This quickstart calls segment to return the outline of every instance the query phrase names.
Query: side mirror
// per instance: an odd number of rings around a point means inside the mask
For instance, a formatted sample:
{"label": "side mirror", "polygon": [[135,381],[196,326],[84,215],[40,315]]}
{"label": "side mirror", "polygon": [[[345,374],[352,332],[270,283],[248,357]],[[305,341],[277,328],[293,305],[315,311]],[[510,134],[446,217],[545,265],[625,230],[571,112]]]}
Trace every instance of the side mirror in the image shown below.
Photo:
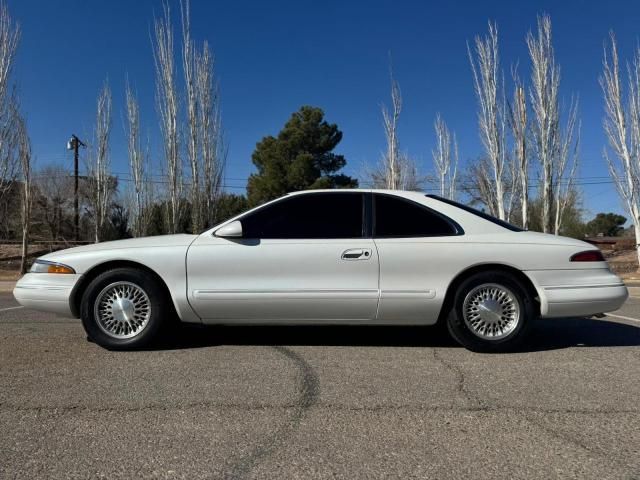
{"label": "side mirror", "polygon": [[230,223],[215,231],[215,235],[218,237],[227,238],[241,238],[243,235],[243,231],[241,221],[237,220]]}

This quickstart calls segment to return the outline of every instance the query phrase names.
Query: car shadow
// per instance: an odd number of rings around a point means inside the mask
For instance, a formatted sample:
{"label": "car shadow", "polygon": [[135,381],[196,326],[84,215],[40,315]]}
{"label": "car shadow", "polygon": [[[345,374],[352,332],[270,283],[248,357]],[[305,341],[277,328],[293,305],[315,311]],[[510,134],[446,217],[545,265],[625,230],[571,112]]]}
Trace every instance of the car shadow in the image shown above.
{"label": "car shadow", "polygon": [[[274,346],[278,345],[301,346],[374,347],[459,347],[444,328],[437,326],[430,327],[420,326],[220,326],[195,326],[186,324],[175,328],[168,337],[153,349],[166,350],[200,348],[224,345]],[[561,319],[541,319],[536,322],[526,342],[518,351],[523,352],[531,352],[560,349],[572,347],[607,347],[640,346],[640,328],[608,319],[586,318],[565,318]]]}

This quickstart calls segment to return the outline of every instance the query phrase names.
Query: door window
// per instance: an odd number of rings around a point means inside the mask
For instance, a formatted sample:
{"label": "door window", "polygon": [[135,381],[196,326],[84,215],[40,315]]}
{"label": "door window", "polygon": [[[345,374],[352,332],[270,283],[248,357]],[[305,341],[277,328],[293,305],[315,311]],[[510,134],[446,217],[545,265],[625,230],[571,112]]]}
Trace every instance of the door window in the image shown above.
{"label": "door window", "polygon": [[258,239],[288,239],[341,238],[361,238],[363,234],[363,194],[358,192],[337,192],[335,193],[319,193],[296,195],[284,199],[260,209],[240,219],[243,227],[243,237]]}

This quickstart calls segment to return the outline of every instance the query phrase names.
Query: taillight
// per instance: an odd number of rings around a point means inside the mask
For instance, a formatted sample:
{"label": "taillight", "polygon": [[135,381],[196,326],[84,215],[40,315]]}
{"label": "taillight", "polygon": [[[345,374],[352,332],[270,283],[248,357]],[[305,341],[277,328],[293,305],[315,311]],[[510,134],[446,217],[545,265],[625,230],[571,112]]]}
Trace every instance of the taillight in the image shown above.
{"label": "taillight", "polygon": [[601,262],[605,261],[605,260],[600,250],[588,250],[590,251],[585,251],[577,253],[571,256],[570,259],[571,262]]}

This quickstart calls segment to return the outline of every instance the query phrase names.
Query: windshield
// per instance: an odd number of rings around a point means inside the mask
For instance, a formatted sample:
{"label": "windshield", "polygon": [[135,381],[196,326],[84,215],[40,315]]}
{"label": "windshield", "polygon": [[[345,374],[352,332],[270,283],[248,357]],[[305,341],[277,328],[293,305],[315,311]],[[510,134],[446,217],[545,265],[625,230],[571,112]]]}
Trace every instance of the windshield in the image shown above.
{"label": "windshield", "polygon": [[447,204],[454,206],[484,219],[500,226],[509,230],[516,232],[520,232],[525,231],[521,228],[516,226],[492,216],[486,213],[469,206],[432,194],[428,194],[427,197],[432,198]]}

